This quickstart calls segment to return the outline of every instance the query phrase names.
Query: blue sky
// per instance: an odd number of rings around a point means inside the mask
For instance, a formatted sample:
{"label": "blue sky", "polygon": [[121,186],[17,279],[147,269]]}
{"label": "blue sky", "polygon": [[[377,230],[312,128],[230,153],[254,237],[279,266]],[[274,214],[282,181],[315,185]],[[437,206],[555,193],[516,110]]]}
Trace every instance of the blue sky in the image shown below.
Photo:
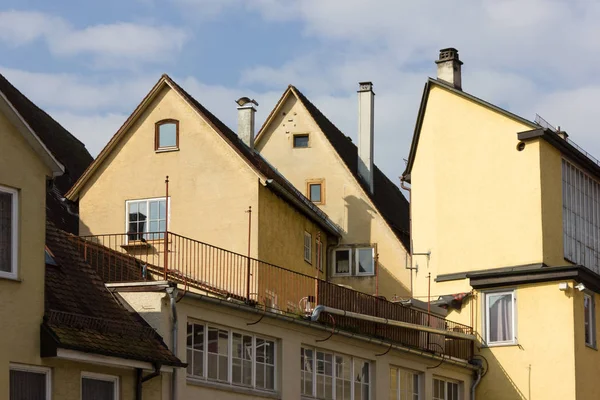
{"label": "blue sky", "polygon": [[600,90],[600,75],[596,72],[600,56],[600,2],[593,0],[427,0],[416,1],[392,0],[126,0],[85,1],[3,0],[0,5],[0,72],[86,144],[93,156],[97,154],[163,72],[170,75],[227,124],[235,128],[236,113],[234,100],[246,95],[259,101],[258,123],[262,122],[289,83],[296,85],[346,134],[356,139],[356,92],[358,81],[372,80],[376,91],[375,160],[393,181],[403,171],[423,86],[428,76],[433,76],[439,48],[458,47],[463,62],[463,89],[532,120],[536,113],[569,132],[571,138],[593,153],[600,156],[600,144],[595,119]]}

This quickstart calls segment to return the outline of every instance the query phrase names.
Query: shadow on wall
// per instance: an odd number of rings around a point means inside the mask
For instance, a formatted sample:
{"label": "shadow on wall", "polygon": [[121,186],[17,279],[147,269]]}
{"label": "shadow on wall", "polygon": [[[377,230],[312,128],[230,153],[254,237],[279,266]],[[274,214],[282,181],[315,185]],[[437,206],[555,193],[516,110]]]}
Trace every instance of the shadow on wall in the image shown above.
{"label": "shadow on wall", "polygon": [[[481,347],[475,350],[475,358],[484,358],[485,374],[482,379],[480,384],[476,390],[476,397],[480,399],[499,400],[531,400],[531,366],[527,367],[521,372],[526,375],[526,379],[527,385],[521,390],[516,384],[499,361],[489,349]],[[551,385],[553,383],[547,382]]]}
{"label": "shadow on wall", "polygon": [[[362,277],[334,278],[335,283],[347,284],[356,290],[373,295],[378,294],[391,300],[395,297],[408,298],[410,294],[409,282],[401,282],[391,268],[404,268],[405,260],[399,260],[391,265],[386,265],[380,261],[378,264],[378,280],[374,277]],[[343,240],[349,244],[372,244],[374,241],[372,237],[372,231],[371,227],[377,211],[370,206],[366,201],[355,196],[351,195],[344,198],[346,204],[347,224],[346,234]]]}

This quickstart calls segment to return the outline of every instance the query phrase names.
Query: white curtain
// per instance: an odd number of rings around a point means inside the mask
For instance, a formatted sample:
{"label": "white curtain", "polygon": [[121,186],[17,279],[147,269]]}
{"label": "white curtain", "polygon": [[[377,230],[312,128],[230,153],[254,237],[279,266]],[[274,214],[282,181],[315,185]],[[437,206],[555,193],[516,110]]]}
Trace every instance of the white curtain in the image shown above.
{"label": "white curtain", "polygon": [[512,294],[504,294],[492,295],[494,294],[488,296],[489,302],[489,342],[500,342],[513,340],[512,314],[513,310],[512,303]]}

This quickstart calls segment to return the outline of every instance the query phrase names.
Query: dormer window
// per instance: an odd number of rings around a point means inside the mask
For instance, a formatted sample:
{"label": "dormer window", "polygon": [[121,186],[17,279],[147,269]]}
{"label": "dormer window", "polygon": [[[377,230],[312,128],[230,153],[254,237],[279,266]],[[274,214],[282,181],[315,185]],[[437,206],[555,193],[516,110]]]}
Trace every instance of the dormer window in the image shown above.
{"label": "dormer window", "polygon": [[155,128],[155,151],[162,151],[177,150],[179,147],[179,121],[171,119],[168,119],[157,122]]}

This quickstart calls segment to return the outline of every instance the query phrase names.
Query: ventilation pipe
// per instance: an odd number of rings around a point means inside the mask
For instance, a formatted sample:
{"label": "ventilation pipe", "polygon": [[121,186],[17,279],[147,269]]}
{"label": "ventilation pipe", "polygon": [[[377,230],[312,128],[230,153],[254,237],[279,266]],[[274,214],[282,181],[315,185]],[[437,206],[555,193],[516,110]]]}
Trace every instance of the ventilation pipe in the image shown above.
{"label": "ventilation pipe", "polygon": [[374,106],[374,99],[373,84],[370,82],[359,82],[358,99],[358,173],[361,177],[369,189],[370,193],[374,194],[374,180],[373,176],[374,164]]}

